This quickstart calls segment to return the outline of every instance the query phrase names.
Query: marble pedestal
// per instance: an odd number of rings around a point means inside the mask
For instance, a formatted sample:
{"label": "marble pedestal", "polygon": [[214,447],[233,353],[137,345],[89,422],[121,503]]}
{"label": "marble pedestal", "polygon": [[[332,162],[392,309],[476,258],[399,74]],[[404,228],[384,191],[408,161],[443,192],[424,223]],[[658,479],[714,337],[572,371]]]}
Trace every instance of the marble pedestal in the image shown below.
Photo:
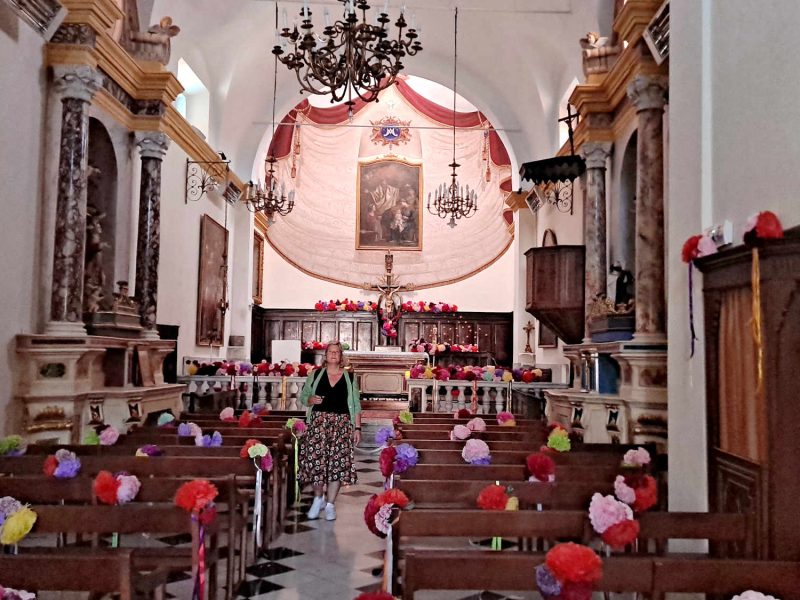
{"label": "marble pedestal", "polygon": [[[587,443],[611,443],[638,444],[653,442],[666,451],[667,438],[667,345],[662,342],[651,343],[630,340],[617,342],[576,344],[564,347],[564,355],[571,361],[575,375],[573,387],[565,390],[546,390],[545,395],[547,402],[546,414],[549,420],[558,422],[573,431]],[[596,384],[599,379],[593,371],[587,374],[586,369],[597,368],[587,358],[614,370],[618,368],[617,391],[610,393],[600,393]]]}
{"label": "marble pedestal", "polygon": [[[150,413],[166,409],[181,411],[181,395],[186,386],[164,383],[162,369],[165,356],[174,350],[174,342],[94,336],[74,337],[60,337],[44,335],[17,335],[16,340],[16,363],[14,389],[15,400],[21,406],[22,422],[17,430],[30,442],[54,441],[60,443],[79,443],[95,425],[107,423],[125,432],[130,426],[141,424]],[[133,386],[132,368],[137,350],[141,373],[152,374],[152,386]]]}

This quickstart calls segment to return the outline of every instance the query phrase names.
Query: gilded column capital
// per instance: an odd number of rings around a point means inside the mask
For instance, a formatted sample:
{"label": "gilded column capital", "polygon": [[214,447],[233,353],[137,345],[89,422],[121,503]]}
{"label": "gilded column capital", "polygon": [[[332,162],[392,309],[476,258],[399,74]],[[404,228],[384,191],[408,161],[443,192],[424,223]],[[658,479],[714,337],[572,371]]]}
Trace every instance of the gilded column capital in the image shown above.
{"label": "gilded column capital", "polygon": [[135,134],[135,141],[140,151],[141,158],[153,158],[162,161],[169,147],[170,140],[165,133],[156,131],[137,131]]}
{"label": "gilded column capital", "polygon": [[600,168],[605,169],[607,159],[610,157],[613,146],[613,142],[584,142],[581,147],[581,153],[586,163],[588,169]]}
{"label": "gilded column capital", "polygon": [[629,84],[626,93],[636,108],[637,112],[649,109],[662,109],[666,102],[666,95],[668,88],[668,79],[664,76],[657,76],[637,75]]}
{"label": "gilded column capital", "polygon": [[95,94],[102,86],[102,76],[98,70],[88,65],[54,65],[53,69],[54,75],[54,90],[63,98],[72,98],[90,102]]}

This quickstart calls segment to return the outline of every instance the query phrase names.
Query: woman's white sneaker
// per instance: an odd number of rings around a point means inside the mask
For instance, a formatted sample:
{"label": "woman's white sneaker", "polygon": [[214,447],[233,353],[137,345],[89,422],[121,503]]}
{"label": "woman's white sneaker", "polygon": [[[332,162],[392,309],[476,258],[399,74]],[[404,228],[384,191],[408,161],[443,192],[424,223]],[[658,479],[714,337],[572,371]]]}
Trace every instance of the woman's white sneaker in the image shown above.
{"label": "woman's white sneaker", "polygon": [[325,507],[325,513],[327,521],[332,521],[336,519],[336,512],[334,504],[328,502]]}
{"label": "woman's white sneaker", "polygon": [[325,503],[325,496],[315,496],[311,506],[307,514],[307,518],[310,520],[314,520],[318,519],[320,512],[322,508]]}

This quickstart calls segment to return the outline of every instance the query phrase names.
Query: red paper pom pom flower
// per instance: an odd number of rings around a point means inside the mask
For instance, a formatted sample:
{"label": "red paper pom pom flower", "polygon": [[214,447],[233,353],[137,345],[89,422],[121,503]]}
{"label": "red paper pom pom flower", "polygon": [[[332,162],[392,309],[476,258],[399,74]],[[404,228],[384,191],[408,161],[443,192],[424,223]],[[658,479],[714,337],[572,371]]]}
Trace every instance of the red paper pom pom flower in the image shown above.
{"label": "red paper pom pom flower", "polygon": [[555,463],[551,457],[544,453],[539,452],[531,454],[527,457],[526,462],[527,468],[532,477],[535,481],[542,482],[551,482],[555,481],[555,473],[556,467]]}
{"label": "red paper pom pom flower", "polygon": [[210,506],[218,494],[217,488],[210,481],[203,479],[196,479],[183,484],[177,491],[175,497],[175,504],[179,507],[191,513],[198,514]]}
{"label": "red paper pom pom flower", "polygon": [[569,542],[556,545],[546,555],[545,563],[558,581],[562,583],[594,584],[602,578],[602,562],[598,555],[589,547]]}
{"label": "red paper pom pom flower", "polygon": [[478,507],[484,510],[505,510],[509,500],[509,496],[506,491],[506,488],[500,485],[492,484],[482,489],[477,498],[477,503]]}

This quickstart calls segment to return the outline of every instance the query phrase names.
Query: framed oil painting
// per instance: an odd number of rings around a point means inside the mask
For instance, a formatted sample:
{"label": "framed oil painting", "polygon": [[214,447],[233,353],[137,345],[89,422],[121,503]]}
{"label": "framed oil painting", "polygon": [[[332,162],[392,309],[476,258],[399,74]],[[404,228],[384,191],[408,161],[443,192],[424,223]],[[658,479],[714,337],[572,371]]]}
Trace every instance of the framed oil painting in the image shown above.
{"label": "framed oil painting", "polygon": [[253,268],[252,281],[253,287],[252,294],[253,304],[258,305],[262,304],[263,284],[264,254],[265,246],[265,238],[259,231],[255,231],[253,242]]}
{"label": "framed oil painting", "polygon": [[358,174],[356,250],[413,250],[418,251],[422,249],[422,164],[395,159],[380,159],[360,162]]}
{"label": "framed oil painting", "polygon": [[544,348],[554,348],[558,347],[558,337],[554,331],[539,321],[539,331],[538,346]]}
{"label": "framed oil painting", "polygon": [[224,339],[224,322],[219,303],[226,298],[227,255],[228,231],[208,215],[203,215],[201,223],[196,336],[196,345],[209,346],[221,346]]}

